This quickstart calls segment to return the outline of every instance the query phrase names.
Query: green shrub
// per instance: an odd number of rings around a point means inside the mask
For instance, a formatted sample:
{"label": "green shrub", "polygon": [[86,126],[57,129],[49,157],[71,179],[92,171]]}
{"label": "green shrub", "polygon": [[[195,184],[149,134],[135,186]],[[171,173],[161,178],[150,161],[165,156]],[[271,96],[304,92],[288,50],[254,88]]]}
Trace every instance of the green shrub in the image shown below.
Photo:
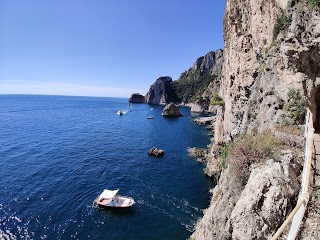
{"label": "green shrub", "polygon": [[287,111],[289,119],[285,120],[288,124],[286,125],[302,124],[304,121],[307,109],[306,106],[306,102],[302,95],[301,96],[300,92],[294,89],[289,89],[287,96],[288,96],[288,102],[284,105],[284,109]]}
{"label": "green shrub", "polygon": [[277,44],[277,42],[275,38],[274,37],[269,47],[266,48],[265,53],[267,54],[271,48],[275,47]]}
{"label": "green shrub", "polygon": [[282,143],[280,139],[276,137],[269,131],[265,131],[261,133],[254,131],[253,132],[244,134],[237,137],[234,141],[233,146],[229,149],[228,160],[232,173],[236,176],[244,183],[246,182],[250,174],[250,166],[255,163],[260,163],[266,160],[275,156],[279,151]]}
{"label": "green shrub", "polygon": [[216,93],[213,93],[213,95],[210,102],[211,105],[222,105],[220,106],[224,105],[224,102],[223,98]]}
{"label": "green shrub", "polygon": [[308,5],[312,8],[317,7],[315,6],[319,6],[320,0],[308,0]]}
{"label": "green shrub", "polygon": [[266,67],[266,66],[265,62],[261,62],[259,65],[258,70],[259,73],[263,73],[265,71]]}
{"label": "green shrub", "polygon": [[[290,21],[290,19],[283,11],[282,14],[277,18],[273,31],[273,40],[277,40],[276,39],[281,30],[283,30],[285,25]],[[271,42],[274,43],[274,42],[275,41]]]}
{"label": "green shrub", "polygon": [[172,82],[172,87],[173,89],[176,93],[179,101],[187,103],[194,102],[195,102],[200,99],[202,94],[211,82],[213,82],[216,78],[216,76],[208,74],[203,74],[199,71],[196,71],[188,75],[184,75],[180,80]]}

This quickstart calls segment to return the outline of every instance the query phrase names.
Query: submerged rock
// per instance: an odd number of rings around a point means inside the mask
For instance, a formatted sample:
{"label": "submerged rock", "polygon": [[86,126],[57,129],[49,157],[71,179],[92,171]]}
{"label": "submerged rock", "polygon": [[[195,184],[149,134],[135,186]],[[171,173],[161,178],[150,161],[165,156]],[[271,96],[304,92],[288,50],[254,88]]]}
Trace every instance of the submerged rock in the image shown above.
{"label": "submerged rock", "polygon": [[149,156],[150,155],[154,155],[153,156],[159,157],[164,155],[164,150],[158,149],[154,147],[152,148],[148,151]]}
{"label": "submerged rock", "polygon": [[176,117],[182,116],[182,115],[179,110],[178,106],[173,103],[171,103],[165,106],[161,115],[163,116]]}

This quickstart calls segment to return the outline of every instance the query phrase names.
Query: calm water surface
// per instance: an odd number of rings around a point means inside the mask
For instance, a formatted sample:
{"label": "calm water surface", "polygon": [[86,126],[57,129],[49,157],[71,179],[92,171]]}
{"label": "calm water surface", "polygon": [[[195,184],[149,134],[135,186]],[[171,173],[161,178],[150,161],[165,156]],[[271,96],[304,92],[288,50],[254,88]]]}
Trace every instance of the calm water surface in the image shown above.
{"label": "calm water surface", "polygon": [[[204,165],[195,161],[187,156],[186,148],[194,146],[204,147],[210,142],[206,129],[191,122],[189,108],[180,108],[185,117],[174,119],[160,117],[163,107],[144,104],[135,104],[130,108],[126,99],[47,96],[0,95],[0,236],[21,239],[186,239],[190,234],[197,219],[202,216],[202,209],[207,207],[209,199],[208,189],[213,183],[203,175]],[[91,203],[104,188],[120,189],[120,194],[131,196],[137,201],[131,209],[125,210],[114,209],[110,210],[95,208]],[[149,157],[146,152],[154,146],[165,150],[165,155],[161,158]],[[129,111],[121,117],[115,113],[120,109]],[[153,115],[154,119],[148,120],[147,115]]]}

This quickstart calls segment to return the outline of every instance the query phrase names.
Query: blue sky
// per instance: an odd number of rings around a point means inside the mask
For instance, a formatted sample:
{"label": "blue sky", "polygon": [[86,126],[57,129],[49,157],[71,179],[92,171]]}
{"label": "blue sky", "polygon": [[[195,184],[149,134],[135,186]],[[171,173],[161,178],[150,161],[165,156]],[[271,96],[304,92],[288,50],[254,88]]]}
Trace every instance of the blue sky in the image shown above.
{"label": "blue sky", "polygon": [[225,5],[225,0],[75,0],[1,0],[0,5],[0,94],[43,94],[93,96],[118,97],[128,97],[134,92],[146,93],[152,83],[161,76],[171,76],[174,80],[178,78],[180,73],[190,68],[196,59],[210,51],[223,48],[223,17]]}

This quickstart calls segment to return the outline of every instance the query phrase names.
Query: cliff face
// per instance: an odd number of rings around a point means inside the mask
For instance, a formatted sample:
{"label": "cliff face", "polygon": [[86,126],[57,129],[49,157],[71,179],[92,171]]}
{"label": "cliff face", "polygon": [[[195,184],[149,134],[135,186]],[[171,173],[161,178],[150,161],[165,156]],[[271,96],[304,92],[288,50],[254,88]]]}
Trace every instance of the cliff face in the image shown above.
{"label": "cliff face", "polygon": [[280,161],[269,160],[262,165],[253,166],[248,182],[244,187],[228,168],[223,172],[216,187],[212,191],[212,198],[209,208],[205,210],[203,218],[196,225],[196,230],[191,237],[191,239],[201,240],[208,239],[270,239],[272,235],[283,222],[287,214],[294,207],[291,203],[290,198],[296,197],[296,195],[299,190],[299,184],[297,181],[297,165],[290,152],[285,152],[282,156]]}
{"label": "cliff face", "polygon": [[[285,107],[289,100],[288,93],[293,88],[306,99],[307,105],[313,113],[315,129],[319,131],[320,93],[320,30],[319,1],[299,0],[247,0],[237,1],[227,0],[224,21],[224,31],[225,45],[223,70],[220,87],[220,95],[224,100],[224,106],[218,109],[215,125],[215,143],[219,144],[228,142],[241,132],[245,132],[254,128],[260,131],[267,129],[274,129],[279,124],[283,123],[288,116],[288,112]],[[294,161],[282,157],[275,160],[269,160],[263,164],[250,166],[250,178],[244,186],[240,186],[228,168],[222,172],[217,186],[213,189],[211,203],[204,216],[196,226],[195,231],[191,238],[198,239],[269,239],[284,220],[293,207],[292,201],[297,197],[299,190],[299,184],[296,180],[300,173],[301,169]],[[215,168],[217,163],[213,156],[208,162],[208,168]]]}
{"label": "cliff face", "polygon": [[129,99],[128,102],[131,103],[144,103],[144,96],[138,93],[133,93]]}
{"label": "cliff face", "polygon": [[287,100],[287,93],[290,88],[296,89],[307,98],[309,106],[316,115],[317,104],[316,95],[318,91],[319,67],[319,41],[319,9],[310,7],[306,1],[278,0],[280,1],[264,0],[245,0],[243,1],[227,1],[224,23],[224,30],[225,44],[223,78],[221,84],[220,94],[224,97],[225,103],[224,109],[220,109],[216,126],[216,143],[228,141],[240,132],[255,127],[259,129],[269,128],[283,121],[286,114],[282,107]]}
{"label": "cliff face", "polygon": [[210,106],[210,102],[213,92],[218,92],[220,87],[220,80],[222,71],[223,63],[223,50],[220,49],[215,52],[210,52],[205,55],[197,59],[193,66],[186,71],[181,74],[177,81],[173,81],[173,88],[177,94],[179,98],[180,103],[186,104],[191,107],[191,111],[196,112],[212,112],[212,106]]}
{"label": "cliff face", "polygon": [[181,74],[178,80],[174,81],[169,77],[160,77],[150,88],[145,97],[145,102],[153,104],[166,104],[172,102],[179,104],[183,104],[191,106],[191,111],[200,112],[206,112],[211,110],[210,101],[213,92],[218,92],[220,85],[220,81],[223,63],[223,50],[218,50],[215,52],[210,52],[204,56],[198,58],[191,68]]}
{"label": "cliff face", "polygon": [[167,104],[171,102],[176,102],[177,98],[175,93],[172,89],[171,82],[172,84],[172,78],[167,76],[166,77],[162,77],[158,78],[154,84],[152,84],[148,92],[145,97],[145,102],[151,104]]}

